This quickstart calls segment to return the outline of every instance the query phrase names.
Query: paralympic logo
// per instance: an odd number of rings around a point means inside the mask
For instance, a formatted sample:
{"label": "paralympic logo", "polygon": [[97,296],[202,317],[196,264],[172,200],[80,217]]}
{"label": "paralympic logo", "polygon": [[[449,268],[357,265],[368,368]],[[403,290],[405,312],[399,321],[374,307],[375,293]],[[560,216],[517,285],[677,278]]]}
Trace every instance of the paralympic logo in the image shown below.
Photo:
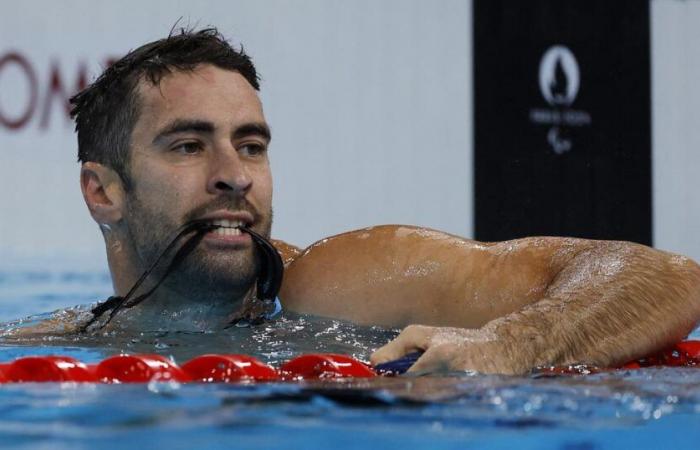
{"label": "paralympic logo", "polygon": [[540,60],[538,81],[541,94],[550,107],[546,108],[531,108],[529,114],[530,121],[535,124],[549,126],[546,137],[547,142],[555,154],[562,154],[571,150],[573,146],[569,131],[571,128],[591,125],[591,117],[588,112],[571,108],[578,95],[581,82],[581,76],[578,62],[572,51],[564,45],[553,45],[546,50]]}
{"label": "paralympic logo", "polygon": [[549,48],[544,54],[540,62],[539,75],[539,83],[542,94],[545,99],[550,105],[557,106],[567,106],[571,105],[577,96],[580,82],[580,77],[578,64],[574,55],[566,46],[556,45]]}

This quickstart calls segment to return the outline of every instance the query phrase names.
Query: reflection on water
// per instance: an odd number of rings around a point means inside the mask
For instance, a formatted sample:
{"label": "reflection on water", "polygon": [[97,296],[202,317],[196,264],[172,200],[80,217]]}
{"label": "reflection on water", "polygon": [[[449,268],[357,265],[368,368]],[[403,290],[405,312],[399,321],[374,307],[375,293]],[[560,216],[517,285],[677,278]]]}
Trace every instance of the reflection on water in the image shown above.
{"label": "reflection on water", "polygon": [[[171,448],[328,448],[481,448],[518,449],[696,448],[700,438],[700,368],[655,368],[636,371],[622,371],[586,376],[548,378],[469,375],[385,378],[315,382],[244,385],[151,384],[147,385],[117,385],[33,384],[0,386],[0,439],[3,445],[24,448],[112,448],[164,446]],[[300,353],[329,352],[348,354],[366,361],[372,350],[390,340],[397,331],[286,313],[280,319],[265,325],[213,333],[145,332],[135,336],[116,333],[98,336],[52,337],[0,342],[0,361],[31,354],[65,354],[90,363],[120,351],[156,353],[173,357],[179,364],[196,355],[215,352],[251,354],[275,365]],[[79,274],[0,273],[0,299],[3,319],[27,315],[38,310],[51,310],[77,303],[87,303],[109,295],[109,279],[101,275]],[[41,314],[24,323],[49,317]]]}

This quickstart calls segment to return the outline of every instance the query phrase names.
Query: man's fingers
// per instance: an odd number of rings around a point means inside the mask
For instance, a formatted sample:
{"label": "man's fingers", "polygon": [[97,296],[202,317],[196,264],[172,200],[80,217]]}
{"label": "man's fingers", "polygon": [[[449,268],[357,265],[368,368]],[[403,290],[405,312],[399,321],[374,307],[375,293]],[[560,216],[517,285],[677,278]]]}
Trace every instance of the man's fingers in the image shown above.
{"label": "man's fingers", "polygon": [[430,347],[408,370],[409,373],[431,373],[446,372],[451,370],[450,361],[452,360],[455,346],[448,344],[444,344]]}
{"label": "man's fingers", "polygon": [[395,339],[373,353],[370,358],[371,365],[375,365],[398,359],[407,354],[419,350],[424,350],[428,348],[430,339],[436,328],[417,325],[410,325],[403,330]]}
{"label": "man's fingers", "polygon": [[434,343],[407,371],[416,374],[430,373],[461,372],[466,371],[487,374],[496,374],[517,375],[527,373],[529,366],[520,364],[518,360],[511,358],[499,349],[498,345],[490,342],[469,342],[468,344],[451,342],[439,343]]}

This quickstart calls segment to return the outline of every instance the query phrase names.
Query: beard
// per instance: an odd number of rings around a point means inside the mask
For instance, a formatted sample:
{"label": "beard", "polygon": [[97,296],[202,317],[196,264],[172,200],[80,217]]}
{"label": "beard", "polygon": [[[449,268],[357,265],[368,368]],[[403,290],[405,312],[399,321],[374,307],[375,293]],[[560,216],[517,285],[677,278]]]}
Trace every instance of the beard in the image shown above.
{"label": "beard", "polygon": [[[170,253],[166,255],[154,272],[154,280],[162,277],[168,267],[172,265],[169,275],[163,280],[163,286],[191,300],[223,300],[243,297],[251,288],[257,277],[259,264],[254,245],[241,249],[220,249],[208,250],[199,242],[204,235],[191,233],[183,237]],[[127,214],[126,227],[127,238],[133,243],[141,272],[145,271],[155,261],[185,223],[198,218],[212,211],[246,211],[252,214],[254,221],[252,227],[259,233],[267,238],[271,235],[272,209],[263,214],[259,213],[245,198],[220,197],[209,203],[191,211],[181,218],[176,218],[164,204],[148,205],[132,190],[126,197]],[[194,245],[178,260],[172,259],[180,247]]]}

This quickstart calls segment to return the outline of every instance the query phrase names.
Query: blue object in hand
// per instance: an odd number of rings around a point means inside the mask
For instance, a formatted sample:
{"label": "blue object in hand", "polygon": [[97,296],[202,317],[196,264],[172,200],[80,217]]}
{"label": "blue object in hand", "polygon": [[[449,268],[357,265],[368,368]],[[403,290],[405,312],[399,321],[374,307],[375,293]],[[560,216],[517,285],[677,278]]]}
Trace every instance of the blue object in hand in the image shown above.
{"label": "blue object in hand", "polygon": [[397,375],[405,373],[416,361],[423,353],[423,351],[418,351],[409,353],[398,359],[376,365],[374,368],[379,374],[386,375]]}

